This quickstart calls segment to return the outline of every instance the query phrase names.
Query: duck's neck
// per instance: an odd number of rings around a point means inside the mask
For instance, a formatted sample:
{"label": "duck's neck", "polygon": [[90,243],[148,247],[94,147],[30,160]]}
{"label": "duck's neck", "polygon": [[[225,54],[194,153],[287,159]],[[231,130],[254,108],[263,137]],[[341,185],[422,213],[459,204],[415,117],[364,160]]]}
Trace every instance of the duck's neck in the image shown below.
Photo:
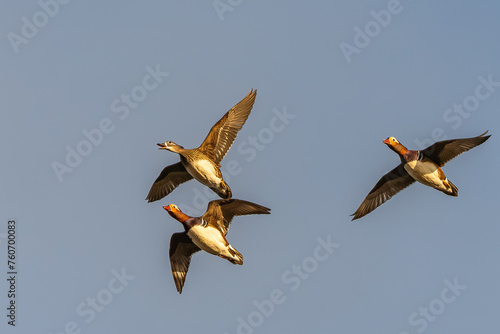
{"label": "duck's neck", "polygon": [[180,211],[170,211],[171,216],[173,217],[180,222],[183,223],[190,218],[189,216],[184,213]]}
{"label": "duck's neck", "polygon": [[407,149],[406,147],[399,143],[395,144],[390,146],[394,151],[400,155],[402,155],[406,154],[408,150]]}
{"label": "duck's neck", "polygon": [[174,145],[176,146],[171,146],[167,149],[170,151],[176,153],[183,153],[181,152],[185,151],[184,147],[183,147],[179,145]]}

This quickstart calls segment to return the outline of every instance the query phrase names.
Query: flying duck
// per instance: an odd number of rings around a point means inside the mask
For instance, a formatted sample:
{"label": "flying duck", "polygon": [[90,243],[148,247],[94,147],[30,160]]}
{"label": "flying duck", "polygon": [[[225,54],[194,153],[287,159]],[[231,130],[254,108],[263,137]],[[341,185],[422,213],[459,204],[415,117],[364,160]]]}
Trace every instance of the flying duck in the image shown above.
{"label": "flying duck", "polygon": [[491,135],[486,136],[488,131],[476,137],[470,138],[448,140],[437,142],[423,150],[409,150],[400,143],[396,138],[392,137],[383,140],[383,143],[398,154],[401,160],[401,164],[383,176],[369,193],[354,214],[352,220],[363,217],[388,200],[393,196],[416,181],[428,186],[432,187],[450,196],[458,196],[458,189],[452,182],[447,179],[444,173],[441,169],[447,162],[459,155],[485,142]]}
{"label": "flying duck", "polygon": [[172,272],[178,293],[182,293],[182,289],[185,281],[192,254],[198,251],[203,250],[211,254],[219,256],[229,261],[234,264],[243,265],[243,256],[233,247],[229,243],[225,238],[230,224],[234,216],[254,214],[270,214],[270,209],[266,207],[247,201],[235,199],[223,199],[210,201],[206,212],[200,217],[191,217],[182,212],[176,205],[172,204],[162,207],[174,218],[183,224],[185,231],[180,233],[174,233],[171,238],[169,252]]}
{"label": "flying duck", "polygon": [[220,198],[232,198],[231,189],[223,179],[220,169],[220,163],[229,150],[235,139],[239,130],[242,128],[250,113],[254,103],[257,91],[252,89],[243,99],[226,113],[211,129],[204,141],[198,148],[190,149],[185,149],[181,146],[171,141],[167,141],[163,143],[158,143],[159,149],[163,149],[180,154],[180,162],[166,167],[162,171],[153,184],[146,199],[150,202],[158,200],[166,196],[171,192],[179,185],[194,178],[214,191]]}

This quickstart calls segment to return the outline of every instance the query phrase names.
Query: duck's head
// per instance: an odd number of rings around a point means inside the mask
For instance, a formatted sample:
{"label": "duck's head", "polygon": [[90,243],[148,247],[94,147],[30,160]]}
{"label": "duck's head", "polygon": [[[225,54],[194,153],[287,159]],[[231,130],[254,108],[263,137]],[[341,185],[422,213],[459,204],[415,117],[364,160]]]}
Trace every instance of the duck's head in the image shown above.
{"label": "duck's head", "polygon": [[165,149],[173,152],[177,152],[179,148],[180,149],[183,149],[183,147],[171,141],[166,141],[163,143],[158,143],[159,149]]}
{"label": "duck's head", "polygon": [[175,204],[171,204],[167,206],[163,206],[164,209],[168,212],[170,216],[181,222],[183,222],[189,218],[186,214],[184,214]]}
{"label": "duck's head", "polygon": [[395,137],[388,137],[387,139],[383,140],[383,143],[387,145],[394,151],[399,154],[405,154],[407,150]]}
{"label": "duck's head", "polygon": [[394,137],[388,137],[387,139],[383,140],[384,143],[388,145],[392,145],[399,144],[399,141]]}

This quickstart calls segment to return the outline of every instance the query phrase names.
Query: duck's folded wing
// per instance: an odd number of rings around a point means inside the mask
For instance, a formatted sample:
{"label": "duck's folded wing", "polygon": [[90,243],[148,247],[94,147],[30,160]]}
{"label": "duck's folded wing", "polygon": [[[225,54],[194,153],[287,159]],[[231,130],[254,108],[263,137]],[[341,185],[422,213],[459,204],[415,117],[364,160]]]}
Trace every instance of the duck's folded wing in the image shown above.
{"label": "duck's folded wing", "polygon": [[421,151],[424,155],[440,166],[443,166],[447,162],[459,155],[481,144],[487,140],[491,135],[486,136],[488,130],[482,134],[476,137],[460,139],[447,140],[438,142]]}
{"label": "duck's folded wing", "polygon": [[360,218],[366,215],[385,202],[400,191],[412,184],[415,180],[408,174],[402,165],[398,165],[398,166],[383,176],[369,193],[354,214],[352,220]]}
{"label": "duck's folded wing", "polygon": [[190,263],[191,257],[192,254],[200,250],[200,248],[194,244],[184,231],[181,233],[174,233],[171,238],[169,251],[171,267],[172,272],[174,281],[178,292],[181,293],[186,277]]}
{"label": "duck's folded wing", "polygon": [[217,224],[217,228],[222,231],[225,236],[230,224],[234,216],[248,215],[253,214],[270,214],[270,209],[261,205],[246,201],[237,199],[223,199],[221,200],[214,200],[209,203],[207,211],[203,217],[205,220],[213,224]]}
{"label": "duck's folded wing", "polygon": [[218,165],[227,153],[236,138],[238,131],[242,128],[250,113],[254,103],[257,91],[252,89],[245,98],[244,98],[224,115],[211,129],[204,141],[199,148],[206,154],[213,159]]}
{"label": "duck's folded wing", "polygon": [[148,194],[146,199],[149,203],[160,199],[166,196],[171,192],[179,185],[194,178],[186,171],[184,166],[180,162],[175,164],[165,167],[160,174],[153,184]]}

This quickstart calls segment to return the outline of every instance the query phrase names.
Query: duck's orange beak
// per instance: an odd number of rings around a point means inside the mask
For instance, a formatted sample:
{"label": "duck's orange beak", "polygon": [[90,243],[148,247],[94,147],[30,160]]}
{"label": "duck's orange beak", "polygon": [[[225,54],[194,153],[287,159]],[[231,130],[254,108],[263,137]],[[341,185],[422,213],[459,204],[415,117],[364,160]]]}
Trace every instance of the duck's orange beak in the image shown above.
{"label": "duck's orange beak", "polygon": [[164,209],[168,211],[171,211],[171,209],[170,205],[166,206],[163,206]]}
{"label": "duck's orange beak", "polygon": [[383,140],[383,143],[389,145],[390,145],[390,142],[388,137],[387,139]]}

